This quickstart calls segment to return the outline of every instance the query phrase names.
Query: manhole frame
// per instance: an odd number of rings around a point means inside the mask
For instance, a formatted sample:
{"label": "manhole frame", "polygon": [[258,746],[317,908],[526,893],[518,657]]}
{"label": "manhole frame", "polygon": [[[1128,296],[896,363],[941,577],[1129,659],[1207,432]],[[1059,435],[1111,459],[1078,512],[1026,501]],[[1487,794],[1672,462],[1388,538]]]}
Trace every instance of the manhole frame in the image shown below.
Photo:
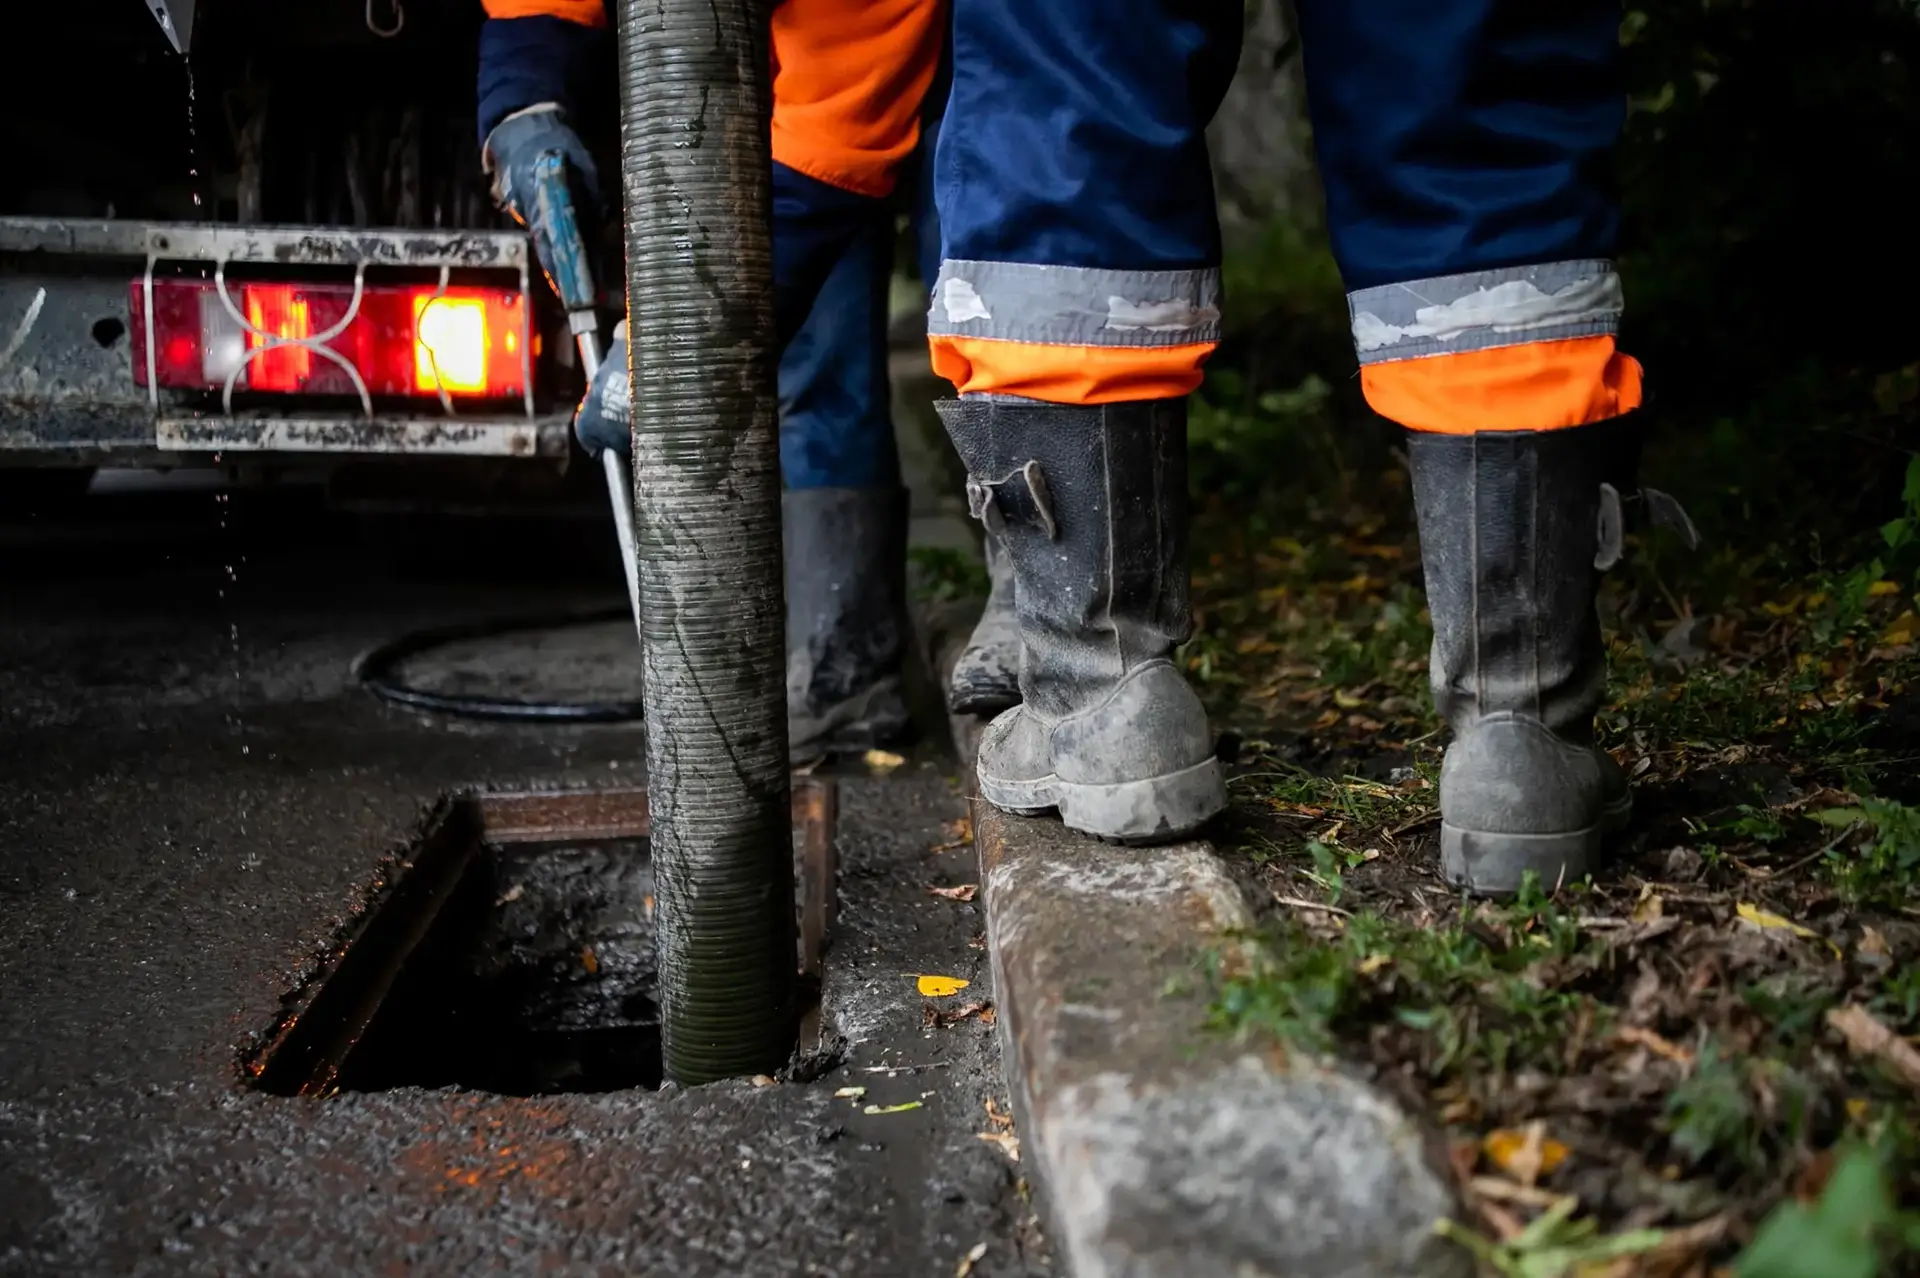
{"label": "manhole frame", "polygon": [[[255,1088],[282,1095],[323,1096],[334,1092],[342,1070],[378,1014],[403,969],[430,932],[483,844],[504,847],[651,837],[647,787],[588,790],[464,791],[443,797],[424,821],[422,831],[352,930],[338,941],[321,970],[290,995],[264,1044],[246,1053],[241,1066]],[[792,778],[792,819],[800,841],[798,966],[805,987],[817,990],[825,952],[837,920],[837,784],[831,776],[797,775]],[[802,1040],[817,1034],[817,1008],[803,1017]]]}

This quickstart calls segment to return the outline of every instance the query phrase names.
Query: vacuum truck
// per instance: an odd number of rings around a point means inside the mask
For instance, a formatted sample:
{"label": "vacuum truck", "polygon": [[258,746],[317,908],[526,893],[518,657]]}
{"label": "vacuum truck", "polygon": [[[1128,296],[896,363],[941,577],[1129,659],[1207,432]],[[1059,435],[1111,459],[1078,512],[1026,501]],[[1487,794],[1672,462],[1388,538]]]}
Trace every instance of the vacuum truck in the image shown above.
{"label": "vacuum truck", "polygon": [[317,474],[330,480],[411,463],[463,493],[558,490],[572,451],[568,417],[583,385],[576,346],[522,230],[492,208],[473,122],[475,48],[482,7],[473,0],[57,0],[32,6],[36,38],[8,41],[0,65],[10,104],[0,122],[0,450],[0,496],[83,486],[94,469],[222,467],[230,478]]}

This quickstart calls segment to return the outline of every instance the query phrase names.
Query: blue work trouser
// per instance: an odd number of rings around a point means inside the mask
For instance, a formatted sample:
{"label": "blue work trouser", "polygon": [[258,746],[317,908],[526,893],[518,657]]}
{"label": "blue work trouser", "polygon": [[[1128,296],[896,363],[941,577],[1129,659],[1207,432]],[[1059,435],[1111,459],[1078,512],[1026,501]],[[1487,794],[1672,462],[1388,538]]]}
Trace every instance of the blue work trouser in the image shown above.
{"label": "blue work trouser", "polygon": [[[814,294],[794,335],[787,340],[779,365],[781,459],[785,486],[794,489],[827,487],[870,488],[899,483],[899,461],[891,414],[888,343],[890,287],[894,258],[893,216],[870,205],[857,221],[853,237]],[[939,229],[933,208],[930,166],[922,164],[921,180],[915,183],[912,219],[923,282],[932,280],[939,264]],[[922,154],[929,154],[939,124],[936,116],[922,125]],[[795,314],[805,305],[804,298],[782,297],[783,308]]]}
{"label": "blue work trouser", "polygon": [[[1619,5],[1598,0],[1296,0],[1332,244],[1346,282],[1364,389],[1377,410],[1416,429],[1459,431],[1564,427],[1615,416],[1639,403],[1639,367],[1613,348],[1622,297],[1611,263],[1619,221],[1608,168],[1625,109],[1617,72]],[[1062,404],[1180,396],[1194,387],[1219,335],[1219,241],[1204,133],[1238,61],[1240,0],[953,0],[953,82],[934,165],[945,258],[929,312],[935,366],[964,394],[1008,394]]]}

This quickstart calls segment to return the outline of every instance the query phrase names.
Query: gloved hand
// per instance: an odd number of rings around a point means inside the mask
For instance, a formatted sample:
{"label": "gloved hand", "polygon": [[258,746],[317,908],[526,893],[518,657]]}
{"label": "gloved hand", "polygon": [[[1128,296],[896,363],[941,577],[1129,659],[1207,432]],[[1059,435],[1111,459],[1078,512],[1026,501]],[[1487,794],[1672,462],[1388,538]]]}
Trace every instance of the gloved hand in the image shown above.
{"label": "gloved hand", "polygon": [[556,103],[541,103],[508,116],[495,127],[483,145],[483,168],[491,176],[493,196],[498,207],[516,217],[529,229],[541,266],[558,293],[554,230],[543,224],[534,163],[544,153],[557,152],[563,157],[579,231],[590,242],[605,213],[597,170],[589,150],[567,122],[565,112]]}
{"label": "gloved hand", "polygon": [[631,451],[629,416],[630,382],[626,333],[626,322],[622,319],[615,329],[612,343],[590,383],[575,416],[575,432],[585,450],[597,460],[604,451],[612,449],[625,458]]}

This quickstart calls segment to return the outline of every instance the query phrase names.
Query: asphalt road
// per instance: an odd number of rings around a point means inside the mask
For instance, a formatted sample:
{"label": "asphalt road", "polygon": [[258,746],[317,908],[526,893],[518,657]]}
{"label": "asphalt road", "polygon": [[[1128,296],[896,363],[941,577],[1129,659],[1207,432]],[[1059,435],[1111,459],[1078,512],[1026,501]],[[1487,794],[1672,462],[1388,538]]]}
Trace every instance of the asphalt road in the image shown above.
{"label": "asphalt road", "polygon": [[[813,1083],[515,1098],[456,1090],[343,1093],[324,1100],[269,1096],[244,1084],[237,1048],[275,1020],[283,996],[326,948],[382,862],[439,796],[471,786],[628,785],[640,780],[642,744],[636,727],[542,728],[433,719],[379,704],[349,678],[354,655],[411,627],[621,599],[599,525],[435,520],[382,524],[329,516],[297,492],[225,498],[206,492],[92,500],[56,520],[0,520],[0,1274],[396,1274],[953,1275],[977,1248],[976,1275],[1050,1273],[1014,1161],[976,1133],[995,1130],[985,1106],[1006,1099],[993,1034],[977,1017],[929,1028],[912,973],[968,978],[967,998],[990,998],[978,908],[927,891],[974,880],[969,853],[933,851],[962,812],[946,764],[931,752],[886,777],[848,776],[841,797],[842,917],[826,975],[824,1009],[849,1044],[841,1064]],[[630,633],[614,625],[469,647],[419,676],[452,687],[501,683],[523,693],[631,692]]]}

